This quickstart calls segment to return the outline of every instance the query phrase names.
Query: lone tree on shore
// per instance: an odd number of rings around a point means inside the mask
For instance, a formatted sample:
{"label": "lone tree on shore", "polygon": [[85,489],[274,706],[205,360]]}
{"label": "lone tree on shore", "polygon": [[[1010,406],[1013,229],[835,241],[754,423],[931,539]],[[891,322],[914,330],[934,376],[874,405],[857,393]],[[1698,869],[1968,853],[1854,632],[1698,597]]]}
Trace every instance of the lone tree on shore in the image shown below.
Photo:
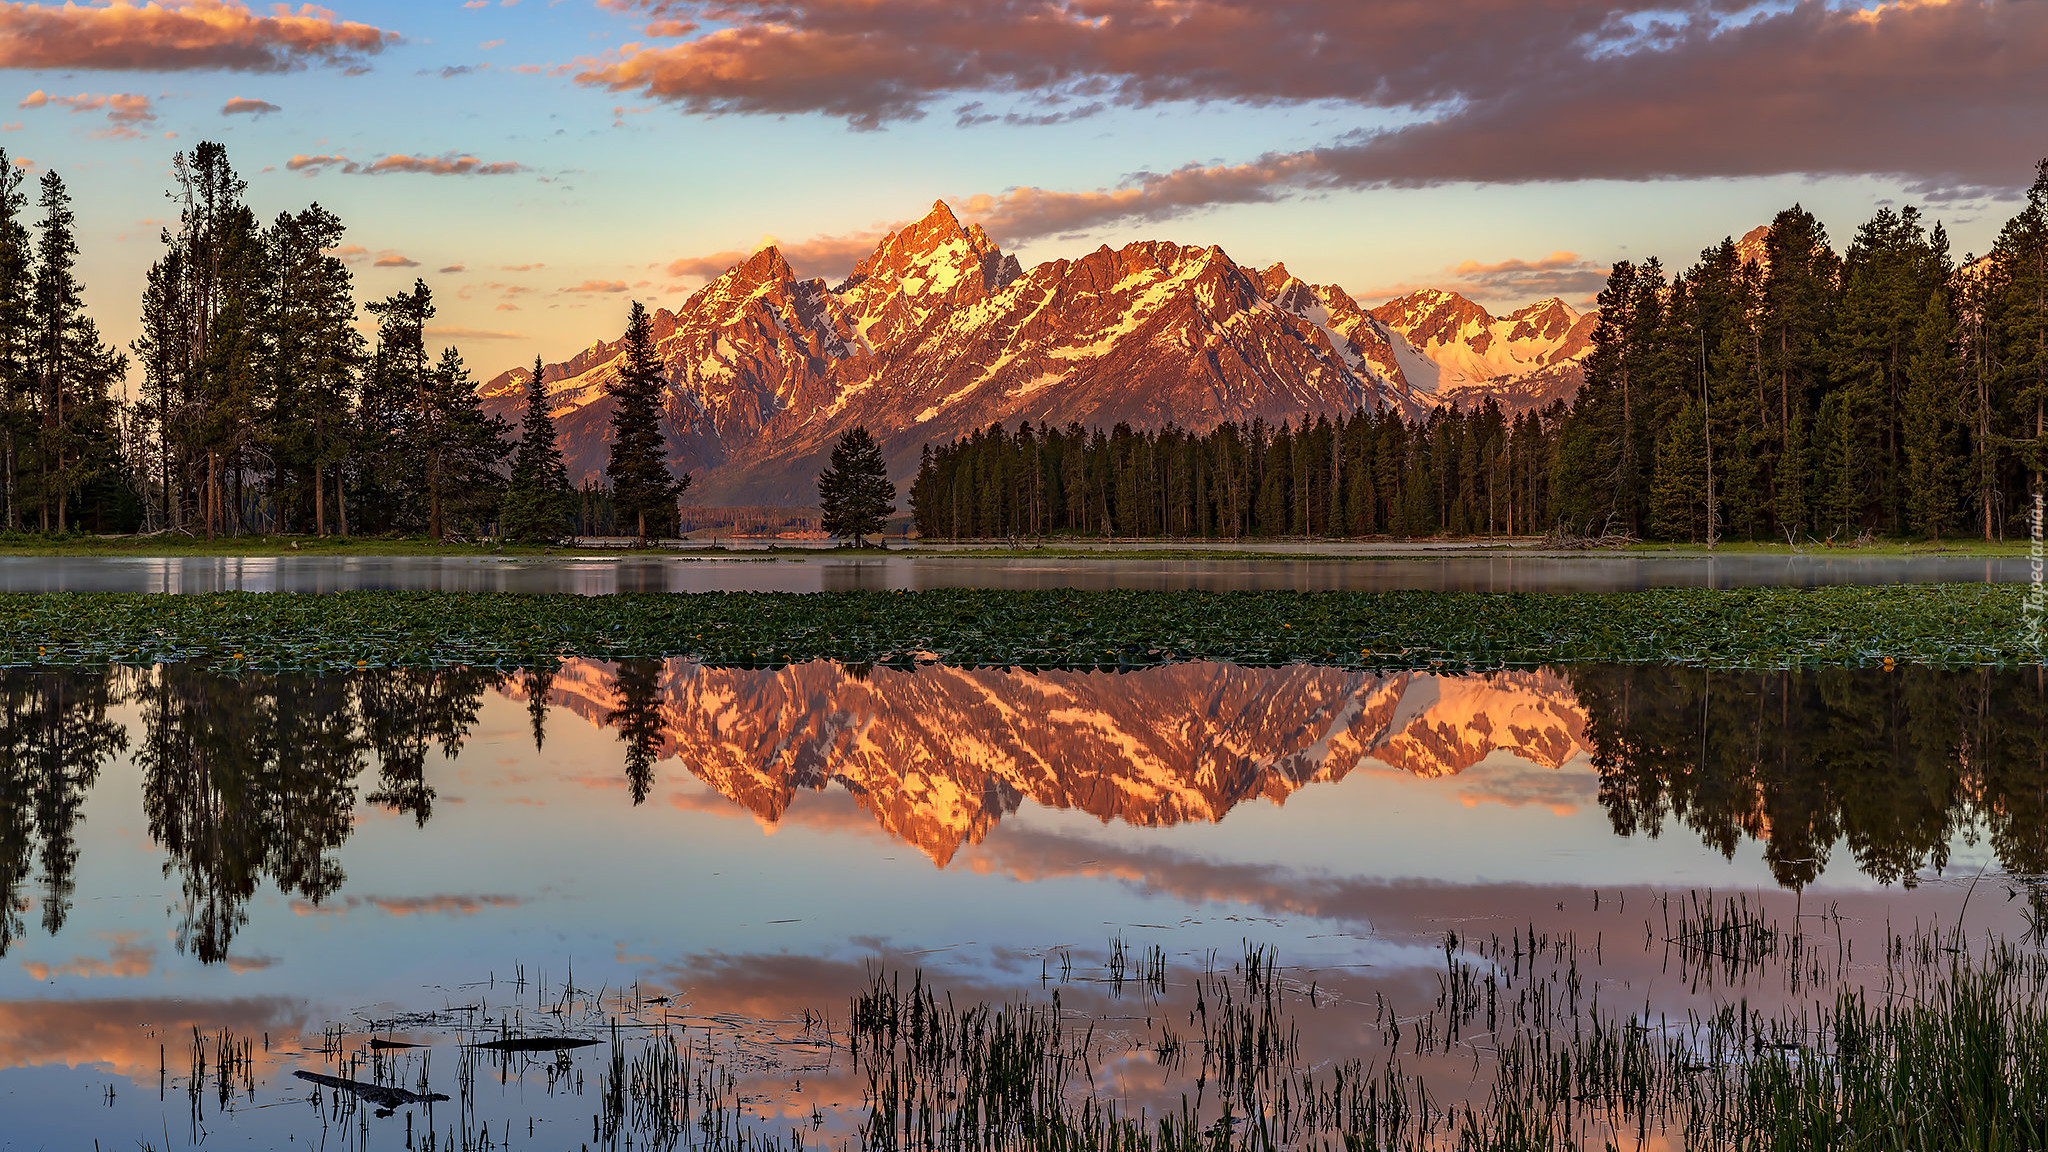
{"label": "lone tree on shore", "polygon": [[625,339],[624,363],[618,377],[606,387],[614,405],[610,420],[613,434],[606,474],[619,517],[633,517],[638,541],[647,541],[650,517],[658,530],[676,521],[676,499],[689,487],[690,475],[674,478],[665,464],[665,440],[660,429],[662,372],[651,333],[651,324],[644,304],[633,302]]}
{"label": "lone tree on shore", "polygon": [[833,536],[864,546],[866,535],[881,533],[893,508],[896,491],[889,479],[880,447],[864,426],[858,426],[843,434],[832,452],[829,466],[819,475],[818,490],[824,531]]}
{"label": "lone tree on shore", "polygon": [[504,504],[503,522],[506,535],[526,542],[550,542],[569,534],[572,495],[568,476],[547,401],[542,362],[537,356],[528,382],[521,440],[517,449]]}

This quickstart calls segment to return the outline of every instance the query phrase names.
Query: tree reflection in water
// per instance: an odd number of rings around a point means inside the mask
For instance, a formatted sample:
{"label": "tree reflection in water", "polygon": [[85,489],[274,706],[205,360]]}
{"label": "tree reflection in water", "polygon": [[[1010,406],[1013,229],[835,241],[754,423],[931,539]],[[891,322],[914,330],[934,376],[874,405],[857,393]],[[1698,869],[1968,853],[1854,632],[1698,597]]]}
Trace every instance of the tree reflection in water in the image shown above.
{"label": "tree reflection in water", "polygon": [[[318,904],[346,880],[335,854],[350,834],[358,803],[379,804],[424,826],[434,814],[429,752],[454,757],[476,727],[485,691],[501,687],[525,697],[535,746],[542,746],[557,671],[385,670],[336,676],[253,673],[232,677],[174,665],[144,671],[0,670],[0,956],[22,935],[31,892],[45,932],[60,932],[71,904],[81,808],[105,764],[135,743],[149,830],[182,888],[178,947],[206,964],[224,960],[261,884]],[[1684,828],[1726,856],[1757,840],[1778,882],[1795,890],[1818,880],[1839,844],[1871,878],[1909,885],[1927,868],[1943,866],[1959,837],[1980,836],[2003,868],[2020,875],[2048,874],[2048,681],[2042,670],[1831,669],[1770,673],[1736,673],[1654,667],[1581,666],[1558,670],[1571,683],[1611,824],[1622,837]],[[662,661],[625,661],[606,670],[597,688],[609,701],[593,718],[617,730],[632,803],[646,801],[663,748],[673,746]],[[1016,709],[1033,706],[1033,672],[990,673],[995,687],[1014,686]],[[1149,722],[1173,726],[1204,701],[1191,696],[1177,714],[1170,699]],[[130,733],[109,714],[125,703],[140,717],[140,733]],[[811,765],[812,786],[831,779],[830,765]],[[358,795],[373,759],[377,774],[366,795]],[[775,670],[724,674],[775,677]]]}
{"label": "tree reflection in water", "polygon": [[41,919],[44,930],[53,936],[62,928],[71,905],[78,851],[75,839],[80,810],[104,763],[127,747],[126,730],[106,717],[113,698],[112,682],[104,675],[80,675],[64,670],[0,669],[0,956],[23,932],[21,890],[39,856],[42,870]]}
{"label": "tree reflection in water", "polygon": [[1922,869],[1945,866],[1950,845],[1963,833],[1983,833],[2002,868],[2021,875],[2048,873],[2048,683],[2043,670],[1827,669],[1770,673],[1732,673],[1687,669],[1603,666],[1574,668],[1568,673],[1587,720],[1587,736],[1601,780],[1601,800],[1617,833],[1654,835],[1674,820],[1729,857],[1747,839],[1760,840],[1775,879],[1786,888],[1800,889],[1819,878],[1835,845],[1844,845],[1864,873],[1884,883],[1912,884]]}
{"label": "tree reflection in water", "polygon": [[224,959],[259,883],[268,879],[282,892],[318,903],[339,890],[346,876],[332,855],[351,834],[358,780],[375,754],[379,785],[366,800],[412,816],[421,827],[430,819],[435,792],[426,780],[426,757],[431,746],[454,757],[474,725],[484,691],[498,683],[500,673],[465,670],[406,670],[339,676],[249,674],[232,678],[177,665],[136,675],[132,695],[141,708],[145,733],[136,759],[143,771],[144,805],[152,837],[166,851],[165,874],[179,873],[184,897],[177,946],[207,964]]}

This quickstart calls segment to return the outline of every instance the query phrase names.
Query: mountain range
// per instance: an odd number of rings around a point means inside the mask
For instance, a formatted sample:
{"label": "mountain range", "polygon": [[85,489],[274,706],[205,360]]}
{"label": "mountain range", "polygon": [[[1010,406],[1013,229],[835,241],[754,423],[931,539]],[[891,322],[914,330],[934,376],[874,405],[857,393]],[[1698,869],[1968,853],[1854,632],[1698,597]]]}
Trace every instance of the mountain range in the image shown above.
{"label": "mountain range", "polygon": [[[1261,797],[1280,804],[1309,784],[1337,781],[1368,763],[1422,777],[1452,777],[1499,753],[1552,770],[1587,750],[1584,714],[1568,681],[1548,670],[1461,676],[1390,674],[1301,665],[1267,669],[1195,662],[1126,673],[921,667],[856,669],[821,661],[768,670],[714,668],[682,659],[663,666],[654,709],[658,758],[673,759],[716,791],[771,826],[783,818],[800,793],[840,784],[889,836],[945,865],[964,843],[977,843],[1024,801],[1144,827],[1220,821],[1237,805]],[[602,726],[618,726],[624,713],[612,664],[568,659],[550,682],[546,702]],[[524,700],[524,688],[509,680],[500,691]]]}
{"label": "mountain range", "polygon": [[[918,222],[891,233],[839,284],[797,277],[778,248],[766,246],[651,322],[667,381],[665,424],[673,468],[693,474],[687,502],[718,505],[809,505],[821,462],[842,431],[860,424],[877,436],[900,490],[915,471],[921,448],[1000,422],[1207,429],[1225,421],[1288,421],[1361,408],[1419,415],[1441,404],[1472,405],[1491,397],[1513,411],[1575,393],[1595,318],[1553,297],[1499,317],[1455,292],[1426,289],[1367,310],[1336,284],[1308,285],[1278,263],[1262,270],[1239,265],[1220,249],[1148,240],[1024,268],[978,225],[965,225],[940,201]],[[608,450],[610,405],[604,390],[620,368],[623,340],[602,342],[543,370],[565,455],[575,480],[601,476]],[[482,388],[486,408],[515,422],[530,368],[499,373]]]}

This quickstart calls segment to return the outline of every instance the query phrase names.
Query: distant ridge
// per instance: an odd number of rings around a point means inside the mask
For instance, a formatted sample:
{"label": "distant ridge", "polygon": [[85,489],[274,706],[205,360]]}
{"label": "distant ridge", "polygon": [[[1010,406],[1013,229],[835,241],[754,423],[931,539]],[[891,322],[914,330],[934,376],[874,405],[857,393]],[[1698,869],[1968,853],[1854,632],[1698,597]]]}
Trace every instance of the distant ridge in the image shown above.
{"label": "distant ridge", "polygon": [[[675,309],[655,313],[654,332],[669,382],[666,422],[674,467],[693,472],[692,502],[759,505],[808,504],[821,459],[844,428],[864,424],[881,442],[899,487],[915,471],[920,449],[999,421],[1207,429],[1228,420],[1277,422],[1365,407],[1418,415],[1440,404],[1473,405],[1491,397],[1515,412],[1575,393],[1594,318],[1553,297],[1499,318],[1455,292],[1427,289],[1367,311],[1337,285],[1307,285],[1278,264],[1261,271],[1238,265],[1220,249],[1146,240],[1024,269],[977,225],[964,226],[941,201],[917,222],[891,234],[839,284],[797,279],[779,250],[768,246],[714,279]],[[545,371],[572,477],[598,476],[606,458],[609,408],[602,388],[618,371],[619,343],[599,343]],[[484,386],[486,407],[509,415],[531,371],[503,372]]]}

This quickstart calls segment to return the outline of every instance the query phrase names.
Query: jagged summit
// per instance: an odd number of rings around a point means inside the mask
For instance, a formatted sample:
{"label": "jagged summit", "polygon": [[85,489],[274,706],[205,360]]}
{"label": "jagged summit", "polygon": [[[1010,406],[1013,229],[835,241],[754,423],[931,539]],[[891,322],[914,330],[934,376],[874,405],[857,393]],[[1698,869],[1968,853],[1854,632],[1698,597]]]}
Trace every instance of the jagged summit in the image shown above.
{"label": "jagged summit", "polygon": [[[768,244],[712,280],[652,325],[668,381],[667,427],[673,466],[693,472],[692,497],[711,504],[808,504],[820,461],[840,432],[858,423],[877,435],[899,483],[913,473],[920,448],[999,422],[1175,424],[1198,432],[1227,420],[1278,422],[1360,408],[1416,415],[1439,403],[1469,403],[1492,395],[1517,408],[1574,388],[1589,321],[1558,300],[1542,301],[1500,319],[1453,291],[1424,290],[1367,312],[1341,286],[1306,284],[1277,262],[1260,271],[1238,264],[1221,248],[1147,239],[1025,268],[978,224],[965,225],[942,199],[920,219],[888,234],[839,284],[797,277],[779,248]],[[609,409],[602,387],[618,373],[619,343],[611,340],[548,369],[549,387],[571,473],[580,479],[602,471]],[[526,373],[515,368],[485,385],[486,405],[510,413]]]}

